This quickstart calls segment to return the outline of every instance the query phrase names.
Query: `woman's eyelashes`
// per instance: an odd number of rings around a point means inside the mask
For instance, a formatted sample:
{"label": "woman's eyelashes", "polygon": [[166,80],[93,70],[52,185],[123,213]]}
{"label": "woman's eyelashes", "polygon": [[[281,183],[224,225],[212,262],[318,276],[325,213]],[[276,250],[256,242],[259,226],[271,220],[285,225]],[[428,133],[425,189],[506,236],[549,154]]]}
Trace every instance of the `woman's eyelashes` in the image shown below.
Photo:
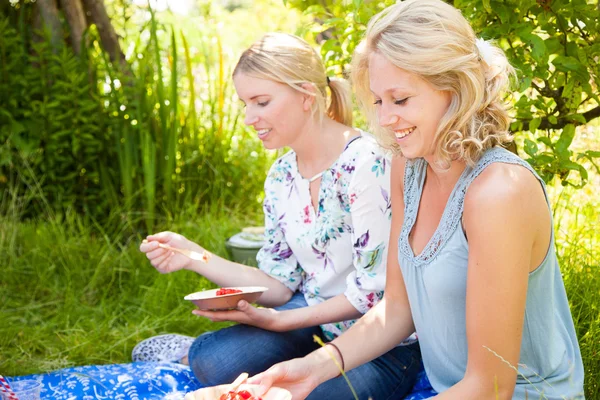
{"label": "woman's eyelashes", "polygon": [[[255,104],[261,107],[263,107],[267,106],[270,102],[269,100],[267,100],[260,102],[256,102]],[[243,109],[247,107],[247,104],[243,101],[241,101]]]}
{"label": "woman's eyelashes", "polygon": [[[392,102],[396,105],[402,105],[406,104],[406,103],[409,98],[410,97],[406,97],[406,98],[395,100]],[[373,104],[376,105],[380,105],[382,104],[382,100],[380,99],[376,99]]]}

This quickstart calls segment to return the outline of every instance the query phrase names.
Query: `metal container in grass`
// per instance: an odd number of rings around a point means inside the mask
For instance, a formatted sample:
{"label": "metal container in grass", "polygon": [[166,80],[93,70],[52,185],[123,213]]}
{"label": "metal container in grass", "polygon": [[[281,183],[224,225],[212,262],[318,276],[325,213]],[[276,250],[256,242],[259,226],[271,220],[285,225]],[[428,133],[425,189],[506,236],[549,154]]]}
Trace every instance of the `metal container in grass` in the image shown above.
{"label": "metal container in grass", "polygon": [[242,229],[242,232],[235,234],[226,241],[225,245],[231,257],[232,261],[253,266],[257,266],[256,257],[257,253],[261,249],[265,242],[264,237],[264,227],[248,227]]}

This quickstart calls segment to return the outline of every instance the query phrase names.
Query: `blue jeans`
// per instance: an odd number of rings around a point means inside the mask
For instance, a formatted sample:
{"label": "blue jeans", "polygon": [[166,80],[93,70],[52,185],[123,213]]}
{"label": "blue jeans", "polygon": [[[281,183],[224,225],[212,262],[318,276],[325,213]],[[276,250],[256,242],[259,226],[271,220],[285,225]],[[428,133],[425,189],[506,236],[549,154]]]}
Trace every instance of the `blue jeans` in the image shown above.
{"label": "blue jeans", "polygon": [[[194,374],[203,385],[210,386],[232,382],[241,372],[247,372],[252,376],[269,368],[277,363],[304,356],[317,349],[319,345],[312,340],[314,334],[326,341],[319,326],[284,332],[273,332],[245,325],[237,325],[199,336],[192,345],[189,351],[189,361]],[[393,400],[401,399],[409,392],[415,383],[421,362],[420,350],[417,343],[395,348],[376,359],[349,371],[347,375],[360,399]],[[307,399],[311,400],[348,400],[354,398],[344,378],[340,376],[324,383],[315,389]],[[307,306],[305,299],[301,293],[296,293],[288,303],[275,309],[288,310]]]}

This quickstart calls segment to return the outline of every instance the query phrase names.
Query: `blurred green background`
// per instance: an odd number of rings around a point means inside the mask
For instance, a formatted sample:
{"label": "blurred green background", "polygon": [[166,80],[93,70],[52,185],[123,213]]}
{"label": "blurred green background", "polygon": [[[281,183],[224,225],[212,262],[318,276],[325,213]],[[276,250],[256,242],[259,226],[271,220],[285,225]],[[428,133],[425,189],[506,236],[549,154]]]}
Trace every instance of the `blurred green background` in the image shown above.
{"label": "blurred green background", "polygon": [[[137,248],[145,234],[165,229],[177,231],[225,257],[225,239],[245,226],[262,224],[262,181],[278,152],[266,152],[252,130],[243,125],[243,110],[233,91],[230,74],[240,52],[267,31],[293,32],[303,36],[321,51],[331,75],[346,76],[351,55],[363,33],[368,19],[392,1],[266,0],[103,0],[58,0],[54,1],[2,0],[0,4],[0,245],[2,269],[0,276],[0,373],[8,376],[42,372],[75,365],[127,362],[134,344],[154,334],[173,332],[195,335],[218,326],[191,315],[191,305],[181,299],[185,294],[212,286],[208,281],[189,272],[158,275]],[[600,228],[599,172],[600,102],[598,98],[599,14],[597,1],[531,0],[521,1],[457,0],[453,2],[471,22],[480,36],[497,41],[518,69],[519,78],[507,100],[512,103],[516,149],[548,182],[553,207],[557,246],[586,369],[586,398],[600,400],[600,297],[599,250]],[[365,128],[363,117],[356,111],[357,126]]]}

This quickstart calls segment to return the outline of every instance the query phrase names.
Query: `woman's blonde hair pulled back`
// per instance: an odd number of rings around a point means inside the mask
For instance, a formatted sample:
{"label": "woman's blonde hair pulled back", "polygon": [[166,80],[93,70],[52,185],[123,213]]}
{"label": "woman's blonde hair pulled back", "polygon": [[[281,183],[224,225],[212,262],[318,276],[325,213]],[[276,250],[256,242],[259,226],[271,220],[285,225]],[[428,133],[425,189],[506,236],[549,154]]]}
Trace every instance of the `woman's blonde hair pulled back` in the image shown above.
{"label": "woman's blonde hair pulled back", "polygon": [[[233,77],[240,72],[257,78],[270,80],[288,85],[298,91],[315,97],[313,112],[319,116],[326,115],[335,120],[346,125],[352,125],[352,103],[350,86],[344,79],[328,78],[321,58],[315,50],[305,41],[297,36],[281,33],[269,33],[253,44],[242,54],[233,72]],[[311,91],[304,88],[303,84],[312,84],[316,90]],[[328,102],[327,86],[330,90],[330,98]]]}

